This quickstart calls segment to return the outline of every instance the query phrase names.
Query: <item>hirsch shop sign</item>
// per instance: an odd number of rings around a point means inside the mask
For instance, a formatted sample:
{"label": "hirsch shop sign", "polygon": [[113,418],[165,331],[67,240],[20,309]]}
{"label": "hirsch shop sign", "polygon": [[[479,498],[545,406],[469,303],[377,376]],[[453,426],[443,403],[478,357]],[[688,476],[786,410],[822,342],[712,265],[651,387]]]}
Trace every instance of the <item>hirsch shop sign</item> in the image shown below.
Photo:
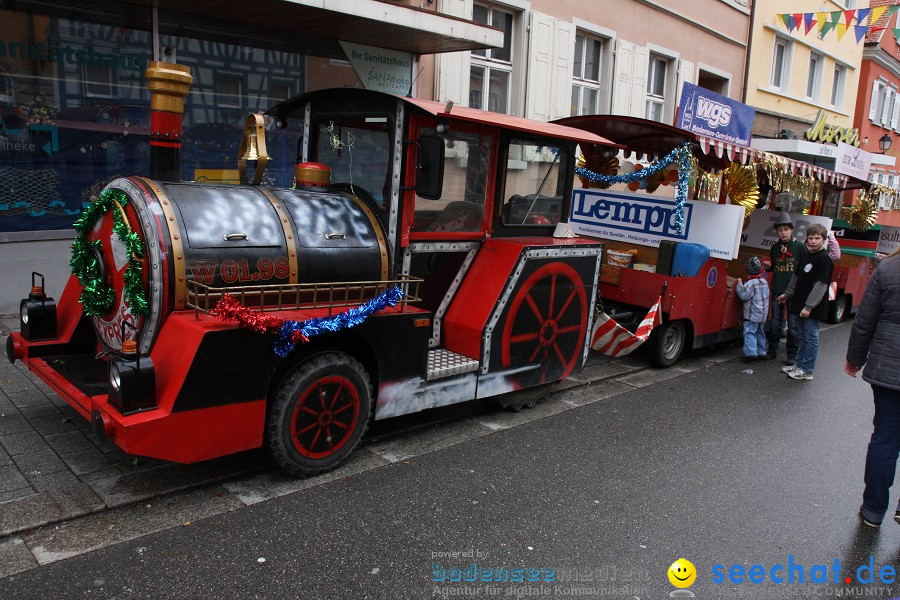
{"label": "hirsch shop sign", "polygon": [[835,160],[835,172],[842,174],[851,176],[864,181],[868,179],[873,154],[843,142],[838,142]]}

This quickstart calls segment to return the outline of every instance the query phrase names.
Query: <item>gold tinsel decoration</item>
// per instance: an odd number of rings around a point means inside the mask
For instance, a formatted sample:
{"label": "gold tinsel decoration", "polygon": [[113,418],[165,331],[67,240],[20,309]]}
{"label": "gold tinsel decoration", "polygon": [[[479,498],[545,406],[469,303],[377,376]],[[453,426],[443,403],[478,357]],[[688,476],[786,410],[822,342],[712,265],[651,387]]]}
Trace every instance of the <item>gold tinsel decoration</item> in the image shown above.
{"label": "gold tinsel decoration", "polygon": [[651,194],[658,189],[661,184],[667,180],[667,173],[664,169],[654,173],[646,178],[646,191]]}
{"label": "gold tinsel decoration", "polygon": [[725,191],[732,203],[745,207],[745,217],[749,217],[756,209],[759,198],[759,188],[756,176],[756,166],[744,166],[738,163],[732,163],[726,172],[724,181]]}
{"label": "gold tinsel decoration", "polygon": [[861,191],[855,205],[843,207],[842,211],[845,219],[849,222],[850,228],[856,231],[865,231],[875,224],[878,214],[878,198],[877,193]]}
{"label": "gold tinsel decoration", "polygon": [[[604,154],[608,151],[597,148],[590,152],[589,158],[584,155],[579,156],[576,166],[587,169],[599,174],[613,176],[618,174],[619,161],[616,156],[605,156]],[[580,177],[582,187],[587,188],[607,189],[609,185],[599,182],[592,181],[584,177]]]}

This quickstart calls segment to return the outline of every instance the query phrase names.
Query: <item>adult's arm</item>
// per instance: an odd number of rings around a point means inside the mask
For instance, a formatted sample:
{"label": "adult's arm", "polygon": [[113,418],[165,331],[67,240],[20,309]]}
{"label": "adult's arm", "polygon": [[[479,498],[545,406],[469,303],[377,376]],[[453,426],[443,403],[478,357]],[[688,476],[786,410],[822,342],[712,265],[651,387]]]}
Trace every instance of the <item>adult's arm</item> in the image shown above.
{"label": "adult's arm", "polygon": [[860,367],[866,363],[871,342],[877,327],[881,309],[881,298],[882,290],[880,269],[876,269],[865,290],[862,301],[853,320],[846,357],[846,362],[853,367]]}

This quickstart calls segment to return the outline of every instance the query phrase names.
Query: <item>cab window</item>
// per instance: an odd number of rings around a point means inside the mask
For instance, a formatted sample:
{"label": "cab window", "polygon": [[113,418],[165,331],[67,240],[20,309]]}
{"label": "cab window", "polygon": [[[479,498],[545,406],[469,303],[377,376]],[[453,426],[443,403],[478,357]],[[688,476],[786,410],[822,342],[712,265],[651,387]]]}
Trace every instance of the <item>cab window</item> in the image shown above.
{"label": "cab window", "polygon": [[503,225],[529,226],[552,225],[560,221],[563,204],[563,177],[566,172],[566,162],[568,155],[564,148],[527,141],[512,139],[508,148],[504,200],[502,211],[502,221]]}
{"label": "cab window", "polygon": [[[452,130],[442,135],[445,146],[445,157],[442,195],[437,201],[416,196],[412,232],[481,232],[483,221],[492,136],[483,133]],[[419,131],[424,135],[437,135],[434,129],[424,128]]]}
{"label": "cab window", "polygon": [[325,117],[317,123],[314,131],[316,136],[314,160],[332,168],[332,186],[351,186],[357,195],[370,196],[380,206],[384,207],[390,195],[390,160],[391,156],[390,119],[382,117],[358,118],[351,119],[338,117],[332,118]]}

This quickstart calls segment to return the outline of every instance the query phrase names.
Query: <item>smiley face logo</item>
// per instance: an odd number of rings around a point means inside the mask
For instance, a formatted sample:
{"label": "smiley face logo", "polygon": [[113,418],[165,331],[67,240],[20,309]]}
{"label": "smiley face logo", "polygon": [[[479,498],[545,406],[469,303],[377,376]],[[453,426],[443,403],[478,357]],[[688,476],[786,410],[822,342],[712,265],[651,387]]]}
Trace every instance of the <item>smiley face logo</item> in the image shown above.
{"label": "smiley face logo", "polygon": [[672,585],[679,588],[685,588],[690,586],[695,581],[697,574],[696,568],[691,562],[683,558],[680,558],[671,564],[667,572],[668,577]]}

